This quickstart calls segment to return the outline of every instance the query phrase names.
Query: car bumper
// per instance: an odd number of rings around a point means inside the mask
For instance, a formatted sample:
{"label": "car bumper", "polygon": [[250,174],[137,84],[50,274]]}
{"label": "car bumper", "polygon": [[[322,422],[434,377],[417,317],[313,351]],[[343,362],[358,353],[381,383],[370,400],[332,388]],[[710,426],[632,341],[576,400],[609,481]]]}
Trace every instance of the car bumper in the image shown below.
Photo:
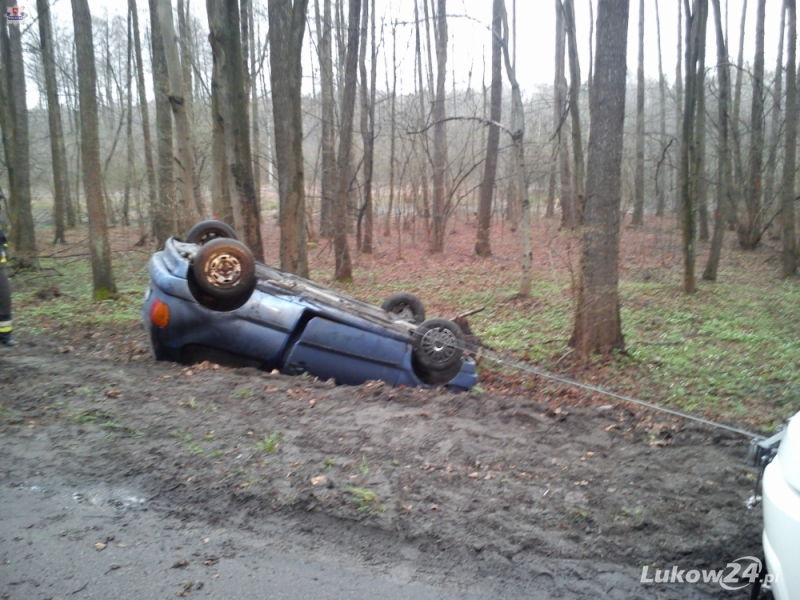
{"label": "car bumper", "polygon": [[767,467],[764,473],[762,493],[764,521],[763,544],[768,573],[772,576],[771,589],[776,600],[800,600],[800,493],[787,483],[780,461],[774,459]]}

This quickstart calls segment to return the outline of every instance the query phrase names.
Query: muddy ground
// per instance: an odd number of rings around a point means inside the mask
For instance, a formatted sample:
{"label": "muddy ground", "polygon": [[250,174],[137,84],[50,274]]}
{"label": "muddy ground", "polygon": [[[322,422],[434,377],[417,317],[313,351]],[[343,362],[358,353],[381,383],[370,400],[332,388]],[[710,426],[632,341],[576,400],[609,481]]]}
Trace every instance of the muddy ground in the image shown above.
{"label": "muddy ground", "polygon": [[[717,585],[640,584],[642,568],[720,569],[740,556],[760,555],[760,510],[747,511],[745,501],[753,493],[753,473],[747,462],[747,439],[620,404],[608,404],[542,385],[515,396],[392,388],[378,383],[352,388],[305,378],[203,364],[191,367],[152,361],[140,327],[101,330],[61,330],[46,336],[25,335],[19,348],[0,352],[0,487],[16,489],[52,479],[84,489],[106,486],[131,490],[161,518],[200,523],[270,539],[291,553],[348,557],[374,573],[401,584],[428,584],[501,598],[560,597],[659,598],[734,595]],[[0,597],[35,598],[33,591],[0,579]],[[19,553],[7,539],[0,541],[3,567],[13,567]],[[211,578],[205,587],[190,594],[214,596]]]}

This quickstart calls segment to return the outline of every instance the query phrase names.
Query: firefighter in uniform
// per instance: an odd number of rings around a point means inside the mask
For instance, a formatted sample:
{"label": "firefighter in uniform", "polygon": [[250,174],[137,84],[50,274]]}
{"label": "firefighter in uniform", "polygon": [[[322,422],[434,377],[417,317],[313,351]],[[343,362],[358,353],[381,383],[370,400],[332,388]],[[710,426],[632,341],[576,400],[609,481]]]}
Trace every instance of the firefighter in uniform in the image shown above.
{"label": "firefighter in uniform", "polygon": [[0,346],[15,346],[18,342],[12,338],[11,302],[11,292],[10,283],[6,271],[8,242],[0,224]]}

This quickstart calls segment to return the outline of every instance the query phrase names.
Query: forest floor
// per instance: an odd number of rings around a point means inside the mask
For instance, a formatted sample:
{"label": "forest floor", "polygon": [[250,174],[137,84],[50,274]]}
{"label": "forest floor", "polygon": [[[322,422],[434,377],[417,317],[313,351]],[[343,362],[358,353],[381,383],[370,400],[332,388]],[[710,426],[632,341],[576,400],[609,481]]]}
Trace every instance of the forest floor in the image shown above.
{"label": "forest floor", "polygon": [[[18,274],[14,281],[19,347],[0,353],[0,495],[10,510],[23,511],[33,491],[59,486],[72,491],[76,503],[98,491],[122,513],[147,508],[161,518],[256,534],[290,552],[349,558],[395,583],[421,582],[491,598],[567,597],[660,598],[735,595],[716,584],[642,584],[642,568],[721,569],[739,556],[760,556],[760,509],[745,509],[755,483],[746,438],[561,385],[483,364],[480,386],[468,393],[392,388],[379,383],[343,388],[313,379],[205,364],[190,366],[153,362],[136,316],[143,293],[143,266],[150,252],[131,249],[135,231],[116,241],[118,272],[130,271],[116,303],[90,307],[84,293],[71,289],[69,258],[37,275]],[[474,228],[462,223],[448,239],[448,252],[433,259],[408,239],[401,259],[397,245],[382,238],[374,256],[357,255],[356,281],[346,291],[379,303],[387,291],[411,290],[425,299],[429,315],[451,316],[480,305],[488,308],[472,321],[474,332],[492,346],[581,379],[631,393],[651,387],[651,395],[673,404],[659,382],[626,357],[583,364],[573,360],[566,349],[569,298],[563,287],[577,252],[550,224],[542,225],[536,251],[537,283],[545,293],[531,300],[513,299],[517,272],[514,237],[496,232],[495,256],[484,262],[471,257]],[[623,244],[623,278],[657,285],[655,294],[627,293],[625,302],[654,303],[653,319],[660,319],[659,296],[681,305],[675,232],[652,229]],[[47,575],[13,579],[22,562],[27,534],[0,527],[0,593],[10,598],[74,596],[68,583],[49,581]],[[789,399],[767,387],[776,398],[765,414],[737,413],[749,406],[743,393],[732,408],[723,402],[696,406],[698,414],[719,418],[748,429],[758,429],[799,408],[790,383]],[[738,278],[779,289],[786,285],[770,274],[771,254],[741,255],[727,245],[721,277]],[[214,584],[236,551],[236,536],[210,559],[190,558],[185,577],[205,583],[190,594],[214,595]],[[102,533],[87,529],[66,535],[89,550],[125,536],[115,520]],[[330,252],[322,245],[311,251],[313,275],[325,283],[330,277]],[[29,531],[59,521],[58,511],[43,511],[27,519]],[[540,321],[543,332],[521,323],[509,327],[507,313]],[[130,566],[118,548],[119,564],[108,571],[107,580]],[[702,285],[700,295],[722,297],[722,292]],[[514,337],[525,337],[529,354],[514,345]],[[561,309],[550,309],[547,296],[558,297]],[[136,506],[119,499],[121,491],[137,499]],[[677,351],[670,342],[658,351]],[[782,358],[796,364],[797,354]]]}

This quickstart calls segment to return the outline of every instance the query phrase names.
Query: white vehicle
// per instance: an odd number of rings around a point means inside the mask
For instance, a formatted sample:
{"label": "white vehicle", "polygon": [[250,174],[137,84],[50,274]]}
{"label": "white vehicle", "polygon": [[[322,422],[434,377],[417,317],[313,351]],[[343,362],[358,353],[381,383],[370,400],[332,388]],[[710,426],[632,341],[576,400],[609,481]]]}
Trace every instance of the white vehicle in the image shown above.
{"label": "white vehicle", "polygon": [[[780,434],[758,445],[764,448],[772,446],[765,459],[774,456],[764,470],[762,486],[762,496],[764,523],[763,546],[767,572],[764,588],[769,588],[776,600],[800,600],[800,412],[790,420],[787,428]],[[759,589],[755,588],[753,597],[758,597]],[[777,445],[777,453],[773,450]]]}

